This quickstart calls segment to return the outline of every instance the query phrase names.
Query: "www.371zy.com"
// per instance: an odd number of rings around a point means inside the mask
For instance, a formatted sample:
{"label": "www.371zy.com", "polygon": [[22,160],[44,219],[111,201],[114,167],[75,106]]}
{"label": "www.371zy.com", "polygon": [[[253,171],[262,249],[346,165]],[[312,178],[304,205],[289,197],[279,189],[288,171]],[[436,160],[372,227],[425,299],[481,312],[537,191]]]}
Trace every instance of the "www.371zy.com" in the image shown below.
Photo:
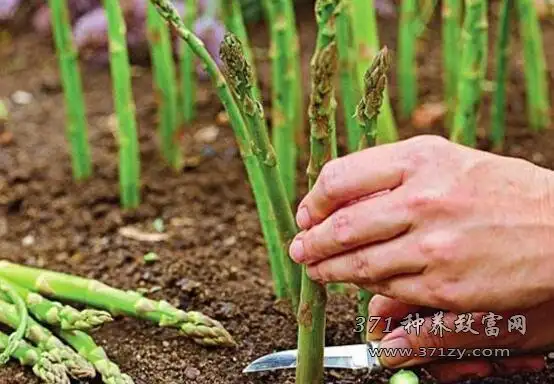
{"label": "www.371zy.com", "polygon": [[424,347],[412,349],[413,348],[377,348],[369,348],[368,352],[370,356],[379,358],[384,357],[395,357],[422,358],[431,358],[429,359],[442,358],[458,359],[460,360],[470,358],[505,358],[510,356],[510,350],[503,348],[462,349],[460,348],[442,348]]}

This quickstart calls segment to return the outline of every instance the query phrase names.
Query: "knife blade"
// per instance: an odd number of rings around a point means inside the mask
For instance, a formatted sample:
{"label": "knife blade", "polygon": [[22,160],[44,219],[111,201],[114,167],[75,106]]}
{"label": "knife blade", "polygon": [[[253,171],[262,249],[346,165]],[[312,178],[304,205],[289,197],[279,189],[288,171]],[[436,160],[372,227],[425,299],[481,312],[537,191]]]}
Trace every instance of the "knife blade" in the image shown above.
{"label": "knife blade", "polygon": [[[324,367],[338,369],[350,369],[354,370],[368,368],[371,370],[381,367],[378,359],[375,354],[370,352],[378,347],[378,343],[372,341],[371,343],[328,347],[324,348]],[[287,350],[266,355],[257,359],[245,368],[242,373],[247,373],[296,368],[297,362],[297,350]]]}

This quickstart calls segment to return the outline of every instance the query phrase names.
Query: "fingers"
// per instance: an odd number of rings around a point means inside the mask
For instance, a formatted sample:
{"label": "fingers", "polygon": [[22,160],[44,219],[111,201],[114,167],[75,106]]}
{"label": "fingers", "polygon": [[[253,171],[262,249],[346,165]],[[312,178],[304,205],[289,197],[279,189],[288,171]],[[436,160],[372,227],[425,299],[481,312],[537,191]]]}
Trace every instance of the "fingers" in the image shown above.
{"label": "fingers", "polygon": [[[413,256],[417,254],[414,243],[410,241],[409,236],[404,236],[387,242],[359,249],[336,256],[308,266],[307,271],[311,279],[324,283],[339,282],[347,282],[363,286],[373,287],[394,276],[405,274],[416,274],[422,271],[426,265],[426,259]],[[414,295],[417,281],[415,278],[412,286],[403,288],[408,289],[414,288]],[[372,292],[379,293],[383,292],[370,289]]]}
{"label": "fingers", "polygon": [[402,182],[405,168],[400,160],[398,148],[401,144],[387,144],[357,152],[330,162],[325,165],[313,188],[300,203],[296,218],[299,227],[305,230],[320,222],[337,209],[353,200],[382,191],[398,187]]}
{"label": "fingers", "polygon": [[394,299],[379,295],[374,295],[371,300],[368,307],[368,313],[369,317],[367,331],[366,339],[372,341],[380,340],[388,333],[389,333],[397,326],[398,322],[410,313],[414,313],[421,309],[421,306],[406,304]]}
{"label": "fingers", "polygon": [[540,372],[546,368],[545,360],[543,356],[531,356],[527,357],[521,357],[509,358],[493,362],[484,360],[477,360],[435,363],[425,368],[436,380],[442,383],[451,383],[469,379],[483,378],[491,376],[501,376],[529,372]]}
{"label": "fingers", "polygon": [[402,193],[394,191],[374,198],[366,199],[340,209],[327,218],[321,223],[298,235],[292,243],[290,249],[290,255],[298,263],[312,264],[334,255],[377,242],[393,238],[407,231],[411,225],[410,215],[408,209],[404,208]]}

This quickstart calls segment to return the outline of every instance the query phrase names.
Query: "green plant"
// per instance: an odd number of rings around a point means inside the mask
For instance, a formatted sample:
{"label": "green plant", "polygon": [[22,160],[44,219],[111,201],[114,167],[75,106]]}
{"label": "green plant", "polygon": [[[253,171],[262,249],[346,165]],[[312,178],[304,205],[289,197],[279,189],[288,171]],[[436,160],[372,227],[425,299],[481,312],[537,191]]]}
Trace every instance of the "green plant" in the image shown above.
{"label": "green plant", "polygon": [[390,378],[389,384],[418,384],[419,380],[417,376],[414,372],[407,370],[401,370],[396,373]]}
{"label": "green plant", "polygon": [[174,169],[179,169],[181,165],[181,156],[177,138],[177,132],[179,120],[177,107],[178,103],[175,70],[175,64],[173,58],[172,43],[167,25],[157,12],[153,4],[147,3],[147,19],[148,37],[153,65],[154,83],[155,93],[158,104],[159,134],[161,146],[161,151],[164,158]]}
{"label": "green plant", "polygon": [[[180,77],[181,83],[180,92],[183,120],[184,123],[189,123],[195,118],[196,88],[195,55],[188,45],[185,40],[181,40],[180,53]],[[197,0],[185,0],[186,13],[183,20],[184,24],[188,30],[192,30],[197,14]]]}
{"label": "green plant", "polygon": [[0,354],[0,365],[4,365],[15,351],[19,343],[23,338],[28,324],[29,318],[27,309],[23,300],[18,294],[11,283],[5,280],[0,278],[0,290],[1,294],[6,296],[10,302],[14,304],[14,311],[17,317],[17,321],[12,324],[12,328],[16,330],[9,336],[5,347]]}
{"label": "green plant", "polygon": [[[173,25],[180,37],[187,41],[193,51],[203,63],[216,88],[219,97],[227,111],[251,184],[254,190],[258,189],[261,193],[262,189],[257,187],[262,179],[269,183],[266,190],[270,200],[281,241],[282,252],[280,256],[290,296],[294,307],[296,307],[300,293],[300,269],[286,254],[286,248],[297,232],[295,221],[283,187],[281,187],[281,177],[276,177],[271,180],[264,176],[264,172],[278,172],[277,164],[272,162],[271,158],[264,159],[263,169],[258,157],[259,153],[254,153],[252,146],[252,136],[249,131],[241,111],[225,78],[198,38],[185,27],[171,3],[166,0],[151,0],[156,6],[161,15]],[[266,149],[258,147],[258,151]],[[265,152],[270,153],[269,149]]]}
{"label": "green plant", "polygon": [[119,174],[121,197],[121,202],[124,208],[136,208],[140,202],[140,162],[135,113],[135,106],[132,92],[130,67],[128,53],[126,44],[125,23],[119,2],[103,0],[108,22],[108,33],[110,50],[110,65],[113,87],[113,94],[118,127],[119,157]]}
{"label": "green plant", "polygon": [[[309,180],[309,188],[313,187],[325,163],[333,157],[336,146],[334,142],[335,130],[335,113],[336,107],[334,82],[338,69],[338,56],[335,31],[335,12],[338,4],[338,0],[318,0],[315,5],[315,9],[318,31],[315,51],[311,63],[311,91],[309,108],[308,112],[310,124],[310,150],[311,154],[307,172]],[[325,286],[311,280],[308,275],[305,267],[303,267],[301,299],[297,317],[298,325],[298,363],[296,371],[296,383],[323,383],[323,352],[325,344],[325,324],[326,320],[325,311],[327,295]]]}
{"label": "green plant", "polygon": [[[17,348],[12,352],[11,357],[18,360],[20,365],[32,367],[32,370],[35,375],[47,384],[70,384],[70,381],[66,373],[65,367],[61,364],[52,362],[53,357],[48,354],[41,351],[22,340],[18,344]],[[6,349],[9,342],[9,337],[1,331],[0,333],[0,349]]]}
{"label": "green plant", "polygon": [[[374,0],[352,0],[352,21],[357,64],[357,75],[359,83],[359,89],[363,89],[363,80],[366,69],[366,63],[370,62],[378,50],[380,45],[379,41],[376,18]],[[386,91],[383,108],[383,111],[379,119],[377,138],[378,142],[383,143],[390,143],[398,140],[398,134],[392,110],[387,92]]]}
{"label": "green plant", "polygon": [[466,0],[466,12],[462,35],[462,50],[459,70],[460,76],[458,81],[457,102],[457,107],[455,112],[451,140],[470,146],[476,146],[476,131],[478,114],[481,100],[482,88],[487,62],[487,49],[486,51],[488,25],[487,20],[487,0]]}
{"label": "green plant", "polygon": [[87,136],[87,124],[83,93],[77,58],[77,53],[72,38],[72,32],[67,5],[67,0],[48,0],[51,11],[53,36],[56,48],[65,100],[65,104],[67,119],[67,136],[70,146],[73,175],[75,179],[80,180],[88,178],[92,172],[92,165]]}
{"label": "green plant", "polygon": [[520,33],[522,37],[524,50],[524,59],[527,96],[527,110],[531,127],[536,130],[544,129],[550,125],[550,107],[548,81],[542,35],[535,5],[533,0],[518,0],[516,4],[519,17],[519,21]]}
{"label": "green plant", "polygon": [[514,0],[503,0],[501,11],[499,18],[498,35],[496,46],[496,61],[495,84],[495,89],[493,94],[491,124],[491,139],[495,148],[500,149],[503,147],[505,134],[505,122],[507,69],[509,58],[510,23],[513,19],[513,14]]}
{"label": "green plant", "polygon": [[458,67],[459,57],[458,53],[461,31],[463,0],[444,0],[442,3],[442,53],[443,59],[444,99],[447,105],[448,110],[447,124],[451,130],[452,117],[456,106],[457,85],[458,77]]}
{"label": "green plant", "polygon": [[417,104],[417,92],[416,61],[416,48],[418,36],[417,32],[418,20],[418,0],[402,0],[400,10],[400,24],[398,38],[398,71],[400,112],[403,117],[410,117]]}

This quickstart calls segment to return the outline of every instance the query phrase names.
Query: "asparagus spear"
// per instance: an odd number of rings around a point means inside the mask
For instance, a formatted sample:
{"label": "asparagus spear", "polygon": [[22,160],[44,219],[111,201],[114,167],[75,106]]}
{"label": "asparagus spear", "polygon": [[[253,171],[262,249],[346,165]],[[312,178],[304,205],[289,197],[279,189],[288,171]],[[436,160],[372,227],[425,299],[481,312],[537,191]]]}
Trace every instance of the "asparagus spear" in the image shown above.
{"label": "asparagus spear", "polygon": [[301,79],[298,78],[298,63],[295,57],[298,40],[294,19],[294,13],[292,4],[290,0],[269,0],[267,4],[271,10],[267,13],[273,18],[269,23],[271,27],[271,38],[272,46],[270,52],[272,60],[272,89],[273,107],[272,112],[273,134],[272,140],[280,167],[283,182],[285,186],[290,204],[296,199],[296,181],[297,147],[296,138],[299,120],[298,115],[298,107],[301,83]]}
{"label": "asparagus spear", "polygon": [[[356,47],[358,68],[357,69],[358,77],[360,84],[360,89],[363,89],[364,74],[366,70],[366,64],[371,60],[378,50],[379,44],[379,39],[376,18],[374,0],[352,0],[354,41]],[[398,133],[389,99],[388,93],[386,91],[383,108],[383,112],[379,118],[378,130],[378,141],[381,143],[388,143],[398,140]]]}
{"label": "asparagus spear", "polygon": [[458,54],[460,36],[463,0],[444,0],[442,4],[442,46],[444,69],[443,75],[444,77],[444,98],[448,107],[448,125],[451,130],[451,118],[455,108],[458,73],[458,63],[459,59]]}
{"label": "asparagus spear", "polygon": [[[65,367],[61,364],[52,362],[53,358],[47,353],[41,352],[40,350],[21,340],[11,356],[19,361],[22,366],[27,366],[32,367],[33,373],[47,384],[70,384],[70,380],[67,376]],[[5,349],[9,342],[9,338],[7,335],[0,331],[0,349]]]}
{"label": "asparagus spear", "polygon": [[[65,345],[49,331],[31,318],[29,318],[28,325],[25,335],[26,338],[34,343],[40,351],[47,352],[51,356],[53,362],[62,364],[73,378],[78,379],[83,379],[95,377],[95,372],[94,367],[76,353],[70,348]],[[17,326],[20,322],[20,316],[14,306],[0,299],[0,322],[13,328]]]}
{"label": "asparagus spear", "polygon": [[[156,6],[161,15],[174,26],[180,37],[186,41],[194,52],[204,64],[217,90],[218,95],[227,111],[234,131],[250,182],[254,186],[260,181],[260,165],[251,148],[251,138],[239,108],[225,78],[198,38],[184,26],[173,5],[167,0],[151,0]],[[281,238],[282,247],[285,250],[297,230],[294,218],[290,209],[283,209],[284,203],[278,205],[273,197],[277,197],[283,202],[281,189],[268,189],[267,193],[274,193],[270,198]],[[294,306],[297,304],[300,290],[300,275],[298,267],[289,257],[285,257],[286,251],[283,251],[282,263],[289,292]]]}
{"label": "asparagus spear", "polygon": [[[196,88],[195,55],[189,47],[185,40],[181,41],[180,57],[181,95],[181,99],[183,114],[183,121],[187,123],[191,122],[195,116]],[[185,0],[185,7],[186,11],[184,17],[184,23],[188,30],[192,30],[197,16],[197,0]]]}
{"label": "asparagus spear", "polygon": [[67,137],[70,144],[73,175],[75,179],[80,180],[88,178],[92,172],[92,168],[90,150],[87,139],[87,124],[81,79],[78,66],[76,50],[72,40],[72,34],[67,5],[67,0],[48,0],[51,13],[53,34],[57,52],[66,106],[67,122]]}
{"label": "asparagus spear", "polygon": [[339,60],[340,80],[343,107],[346,120],[348,148],[350,152],[356,151],[359,143],[361,132],[360,126],[355,116],[355,107],[361,93],[357,78],[355,53],[353,43],[352,18],[352,9],[350,0],[343,0],[336,9],[336,35]]}
{"label": "asparagus spear", "polygon": [[460,70],[461,76],[459,80],[457,98],[457,107],[454,118],[451,140],[470,146],[476,146],[476,133],[477,119],[481,98],[482,83],[484,79],[487,60],[485,47],[487,30],[487,13],[486,0],[466,0],[466,14],[463,27],[463,36]]}
{"label": "asparagus spear", "polygon": [[[315,9],[318,31],[315,51],[311,63],[311,75],[312,89],[310,99],[309,110],[311,154],[307,172],[310,190],[315,183],[324,164],[332,158],[332,139],[335,129],[335,113],[336,105],[334,93],[334,79],[338,71],[337,46],[333,29],[334,21],[334,14],[339,3],[337,0],[316,0]],[[297,321],[299,326],[298,335],[298,363],[296,371],[296,383],[323,383],[323,352],[325,344],[325,309],[327,298],[325,287],[310,279],[304,265],[303,269],[301,298]]]}
{"label": "asparagus spear", "polygon": [[525,72],[527,93],[527,106],[530,124],[533,129],[538,130],[546,128],[550,125],[550,105],[548,87],[548,81],[542,35],[536,8],[533,0],[521,0],[516,2],[519,18],[520,32],[523,40]]}
{"label": "asparagus spear", "polygon": [[191,338],[196,342],[203,345],[235,346],[233,339],[220,323],[198,312],[185,312],[174,307],[165,301],[155,301],[145,298],[135,291],[122,291],[97,281],[61,273],[21,266],[4,261],[0,261],[0,275],[7,276],[14,282],[30,290],[37,291],[47,296],[78,302],[106,310],[115,315],[123,314],[152,321],[163,327],[170,327],[180,329],[183,334]]}
{"label": "asparagus spear", "polygon": [[416,56],[417,32],[417,0],[402,0],[400,11],[400,23],[398,47],[398,68],[400,111],[403,117],[410,117],[417,103],[417,89],[416,66],[415,60]]}
{"label": "asparagus spear", "polygon": [[8,297],[10,301],[14,304],[14,309],[18,320],[11,325],[16,331],[9,336],[6,346],[0,355],[0,365],[5,364],[17,347],[19,342],[23,339],[29,320],[27,309],[23,300],[18,294],[11,283],[5,280],[0,278],[0,293]]}
{"label": "asparagus spear", "polygon": [[491,124],[491,137],[493,144],[496,149],[501,149],[504,143],[505,131],[506,88],[507,65],[508,65],[509,54],[510,26],[513,14],[514,0],[503,0],[500,16],[498,37],[496,47],[496,65],[495,82],[496,86],[493,94]]}
{"label": "asparagus spear", "polygon": [[[378,116],[382,105],[387,82],[386,74],[390,65],[390,60],[387,49],[385,46],[377,55],[368,69],[364,77],[364,94],[357,107],[356,112],[356,116],[362,127],[363,136],[360,141],[359,146],[360,150],[365,148],[374,146],[376,137]],[[362,341],[366,342],[366,330],[368,315],[368,306],[373,294],[365,289],[360,289],[358,296],[358,309],[359,315],[365,319],[363,332],[361,333]]]}
{"label": "asparagus spear", "polygon": [[136,208],[140,202],[140,163],[138,142],[136,126],[135,109],[132,92],[130,67],[126,39],[126,27],[119,1],[103,0],[108,22],[108,33],[110,50],[110,66],[113,85],[114,102],[118,122],[119,142],[119,173],[121,196],[121,201],[124,208]]}
{"label": "asparagus spear", "polygon": [[166,161],[175,169],[179,169],[181,165],[181,159],[179,147],[177,139],[178,119],[177,102],[177,90],[175,78],[175,67],[173,59],[172,44],[169,31],[164,21],[157,12],[154,6],[150,2],[147,5],[147,14],[148,36],[153,64],[154,80],[154,85],[158,100],[159,134],[162,154]]}
{"label": "asparagus spear", "polygon": [[[65,330],[88,330],[99,326],[106,323],[114,320],[108,312],[91,309],[80,311],[70,306],[48,300],[39,294],[32,292],[21,286],[13,284],[14,289],[24,301],[28,309],[40,322],[58,327]],[[1,299],[8,301],[9,297],[0,294]]]}
{"label": "asparagus spear", "polygon": [[83,357],[93,364],[102,377],[102,381],[107,384],[133,384],[134,382],[132,378],[126,374],[121,373],[119,367],[108,358],[103,348],[99,347],[89,335],[81,331],[60,331],[59,333],[61,338],[74,348]]}

